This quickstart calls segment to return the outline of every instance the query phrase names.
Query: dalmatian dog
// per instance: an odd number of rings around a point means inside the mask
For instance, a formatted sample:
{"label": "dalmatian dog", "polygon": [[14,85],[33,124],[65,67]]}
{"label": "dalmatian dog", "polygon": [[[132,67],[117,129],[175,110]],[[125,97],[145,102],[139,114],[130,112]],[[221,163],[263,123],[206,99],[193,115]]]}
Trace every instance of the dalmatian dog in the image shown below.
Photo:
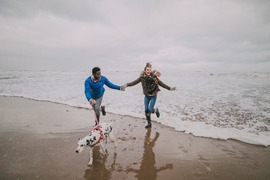
{"label": "dalmatian dog", "polygon": [[88,165],[92,165],[93,163],[93,147],[99,144],[100,145],[102,149],[104,154],[106,154],[106,149],[104,146],[104,141],[107,142],[107,140],[108,136],[110,140],[114,141],[114,148],[118,147],[117,146],[116,139],[113,134],[113,132],[112,123],[100,123],[91,130],[88,135],[81,139],[80,137],[77,146],[76,153],[80,153],[81,152],[88,146],[90,147],[90,160],[88,164]]}

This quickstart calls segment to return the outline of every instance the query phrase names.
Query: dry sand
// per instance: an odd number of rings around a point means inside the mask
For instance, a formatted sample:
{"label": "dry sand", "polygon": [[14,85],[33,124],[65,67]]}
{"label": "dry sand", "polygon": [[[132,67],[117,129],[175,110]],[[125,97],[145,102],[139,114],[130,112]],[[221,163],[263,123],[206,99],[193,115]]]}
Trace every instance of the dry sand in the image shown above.
{"label": "dry sand", "polygon": [[241,179],[270,179],[270,147],[266,147],[251,145],[232,140],[227,141],[196,137],[177,131],[154,122],[151,129],[144,129],[146,120],[107,113],[107,115],[101,118],[101,122],[108,122],[114,118],[114,132],[118,142],[118,146],[115,150],[112,143],[107,143],[108,155],[103,155],[100,147],[94,147],[94,161],[92,166],[87,166],[89,159],[89,153],[88,148],[79,154],[75,153],[78,137],[84,137],[90,131],[94,124],[93,111],[54,103],[37,101],[15,97],[0,97],[0,166],[0,180],[25,180],[40,179],[47,180],[100,179],[139,179],[143,180],[162,179],[174,180],[215,179],[226,179],[232,180]]}

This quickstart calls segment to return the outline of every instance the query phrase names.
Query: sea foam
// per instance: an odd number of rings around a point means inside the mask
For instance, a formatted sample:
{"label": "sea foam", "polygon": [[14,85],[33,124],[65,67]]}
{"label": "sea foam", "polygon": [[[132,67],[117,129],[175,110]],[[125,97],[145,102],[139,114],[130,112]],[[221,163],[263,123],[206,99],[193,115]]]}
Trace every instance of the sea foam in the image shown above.
{"label": "sea foam", "polygon": [[[218,139],[233,139],[252,144],[267,146],[270,145],[270,73],[222,73],[200,72],[162,72],[160,80],[171,87],[176,86],[178,91],[169,91],[161,87],[157,98],[156,107],[158,107],[161,113],[160,119],[152,115],[152,120],[186,133],[190,133],[196,136],[206,137]],[[0,95],[5,96],[16,96],[61,103],[76,107],[91,108],[84,94],[84,82],[86,78],[90,76],[90,72],[76,71],[0,71]],[[125,91],[120,91],[111,89],[105,86],[106,89],[103,100],[103,104],[108,112],[140,118],[144,118],[144,97],[141,84],[131,87],[127,87]],[[102,71],[102,75],[106,76],[113,84],[121,85],[133,81],[139,77],[140,72],[136,71]]]}

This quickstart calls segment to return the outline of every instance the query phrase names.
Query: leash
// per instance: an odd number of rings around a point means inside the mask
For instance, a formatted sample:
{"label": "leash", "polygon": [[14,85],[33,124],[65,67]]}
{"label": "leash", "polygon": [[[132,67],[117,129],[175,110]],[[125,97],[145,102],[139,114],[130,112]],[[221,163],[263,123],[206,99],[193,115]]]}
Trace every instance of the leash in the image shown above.
{"label": "leash", "polygon": [[94,110],[95,119],[97,126],[90,131],[89,134],[90,135],[92,131],[99,130],[100,134],[99,140],[97,141],[98,142],[92,145],[93,146],[94,146],[99,143],[100,143],[101,139],[103,139],[103,134],[101,129],[100,128],[96,113],[94,105],[92,106]]}
{"label": "leash", "polygon": [[96,111],[95,110],[95,106],[94,106],[96,102],[92,105],[94,111],[95,119],[97,126],[99,123],[97,119]]}
{"label": "leash", "polygon": [[90,131],[89,134],[93,131],[98,130],[100,131],[100,137],[98,141],[96,141],[98,142],[93,145],[92,146],[96,145],[96,144],[100,143],[101,139],[103,139],[103,134],[101,129],[100,128],[96,113],[94,105],[93,107],[94,111],[95,119],[97,126]]}
{"label": "leash", "polygon": [[95,108],[94,110],[95,119],[97,126],[99,124],[96,113]]}

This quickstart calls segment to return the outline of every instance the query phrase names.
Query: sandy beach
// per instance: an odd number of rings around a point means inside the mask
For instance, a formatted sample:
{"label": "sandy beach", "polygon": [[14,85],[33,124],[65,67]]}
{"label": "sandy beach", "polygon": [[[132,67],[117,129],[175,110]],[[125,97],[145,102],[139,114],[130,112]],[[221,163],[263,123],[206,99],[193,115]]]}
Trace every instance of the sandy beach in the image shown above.
{"label": "sandy beach", "polygon": [[198,179],[203,180],[209,179],[252,180],[257,179],[261,180],[270,178],[270,147],[252,145],[232,140],[227,141],[196,137],[192,135],[183,133],[156,123],[149,130],[144,128],[146,121],[142,119],[108,113],[100,118],[102,122],[109,122],[114,119],[114,133],[117,139],[118,146],[115,150],[112,142],[105,145],[108,150],[108,154],[104,156],[100,147],[94,147],[94,160],[92,166],[88,166],[89,154],[88,148],[79,154],[75,153],[78,138],[86,136],[94,125],[94,115],[92,110],[72,107],[65,105],[16,97],[0,97],[0,139],[1,143],[0,150],[0,180],[7,180],[19,179],[24,180],[34,179],[51,180],[69,179],[74,180],[87,179],[129,179],[139,179],[143,180],[150,179],[191,180]]}

